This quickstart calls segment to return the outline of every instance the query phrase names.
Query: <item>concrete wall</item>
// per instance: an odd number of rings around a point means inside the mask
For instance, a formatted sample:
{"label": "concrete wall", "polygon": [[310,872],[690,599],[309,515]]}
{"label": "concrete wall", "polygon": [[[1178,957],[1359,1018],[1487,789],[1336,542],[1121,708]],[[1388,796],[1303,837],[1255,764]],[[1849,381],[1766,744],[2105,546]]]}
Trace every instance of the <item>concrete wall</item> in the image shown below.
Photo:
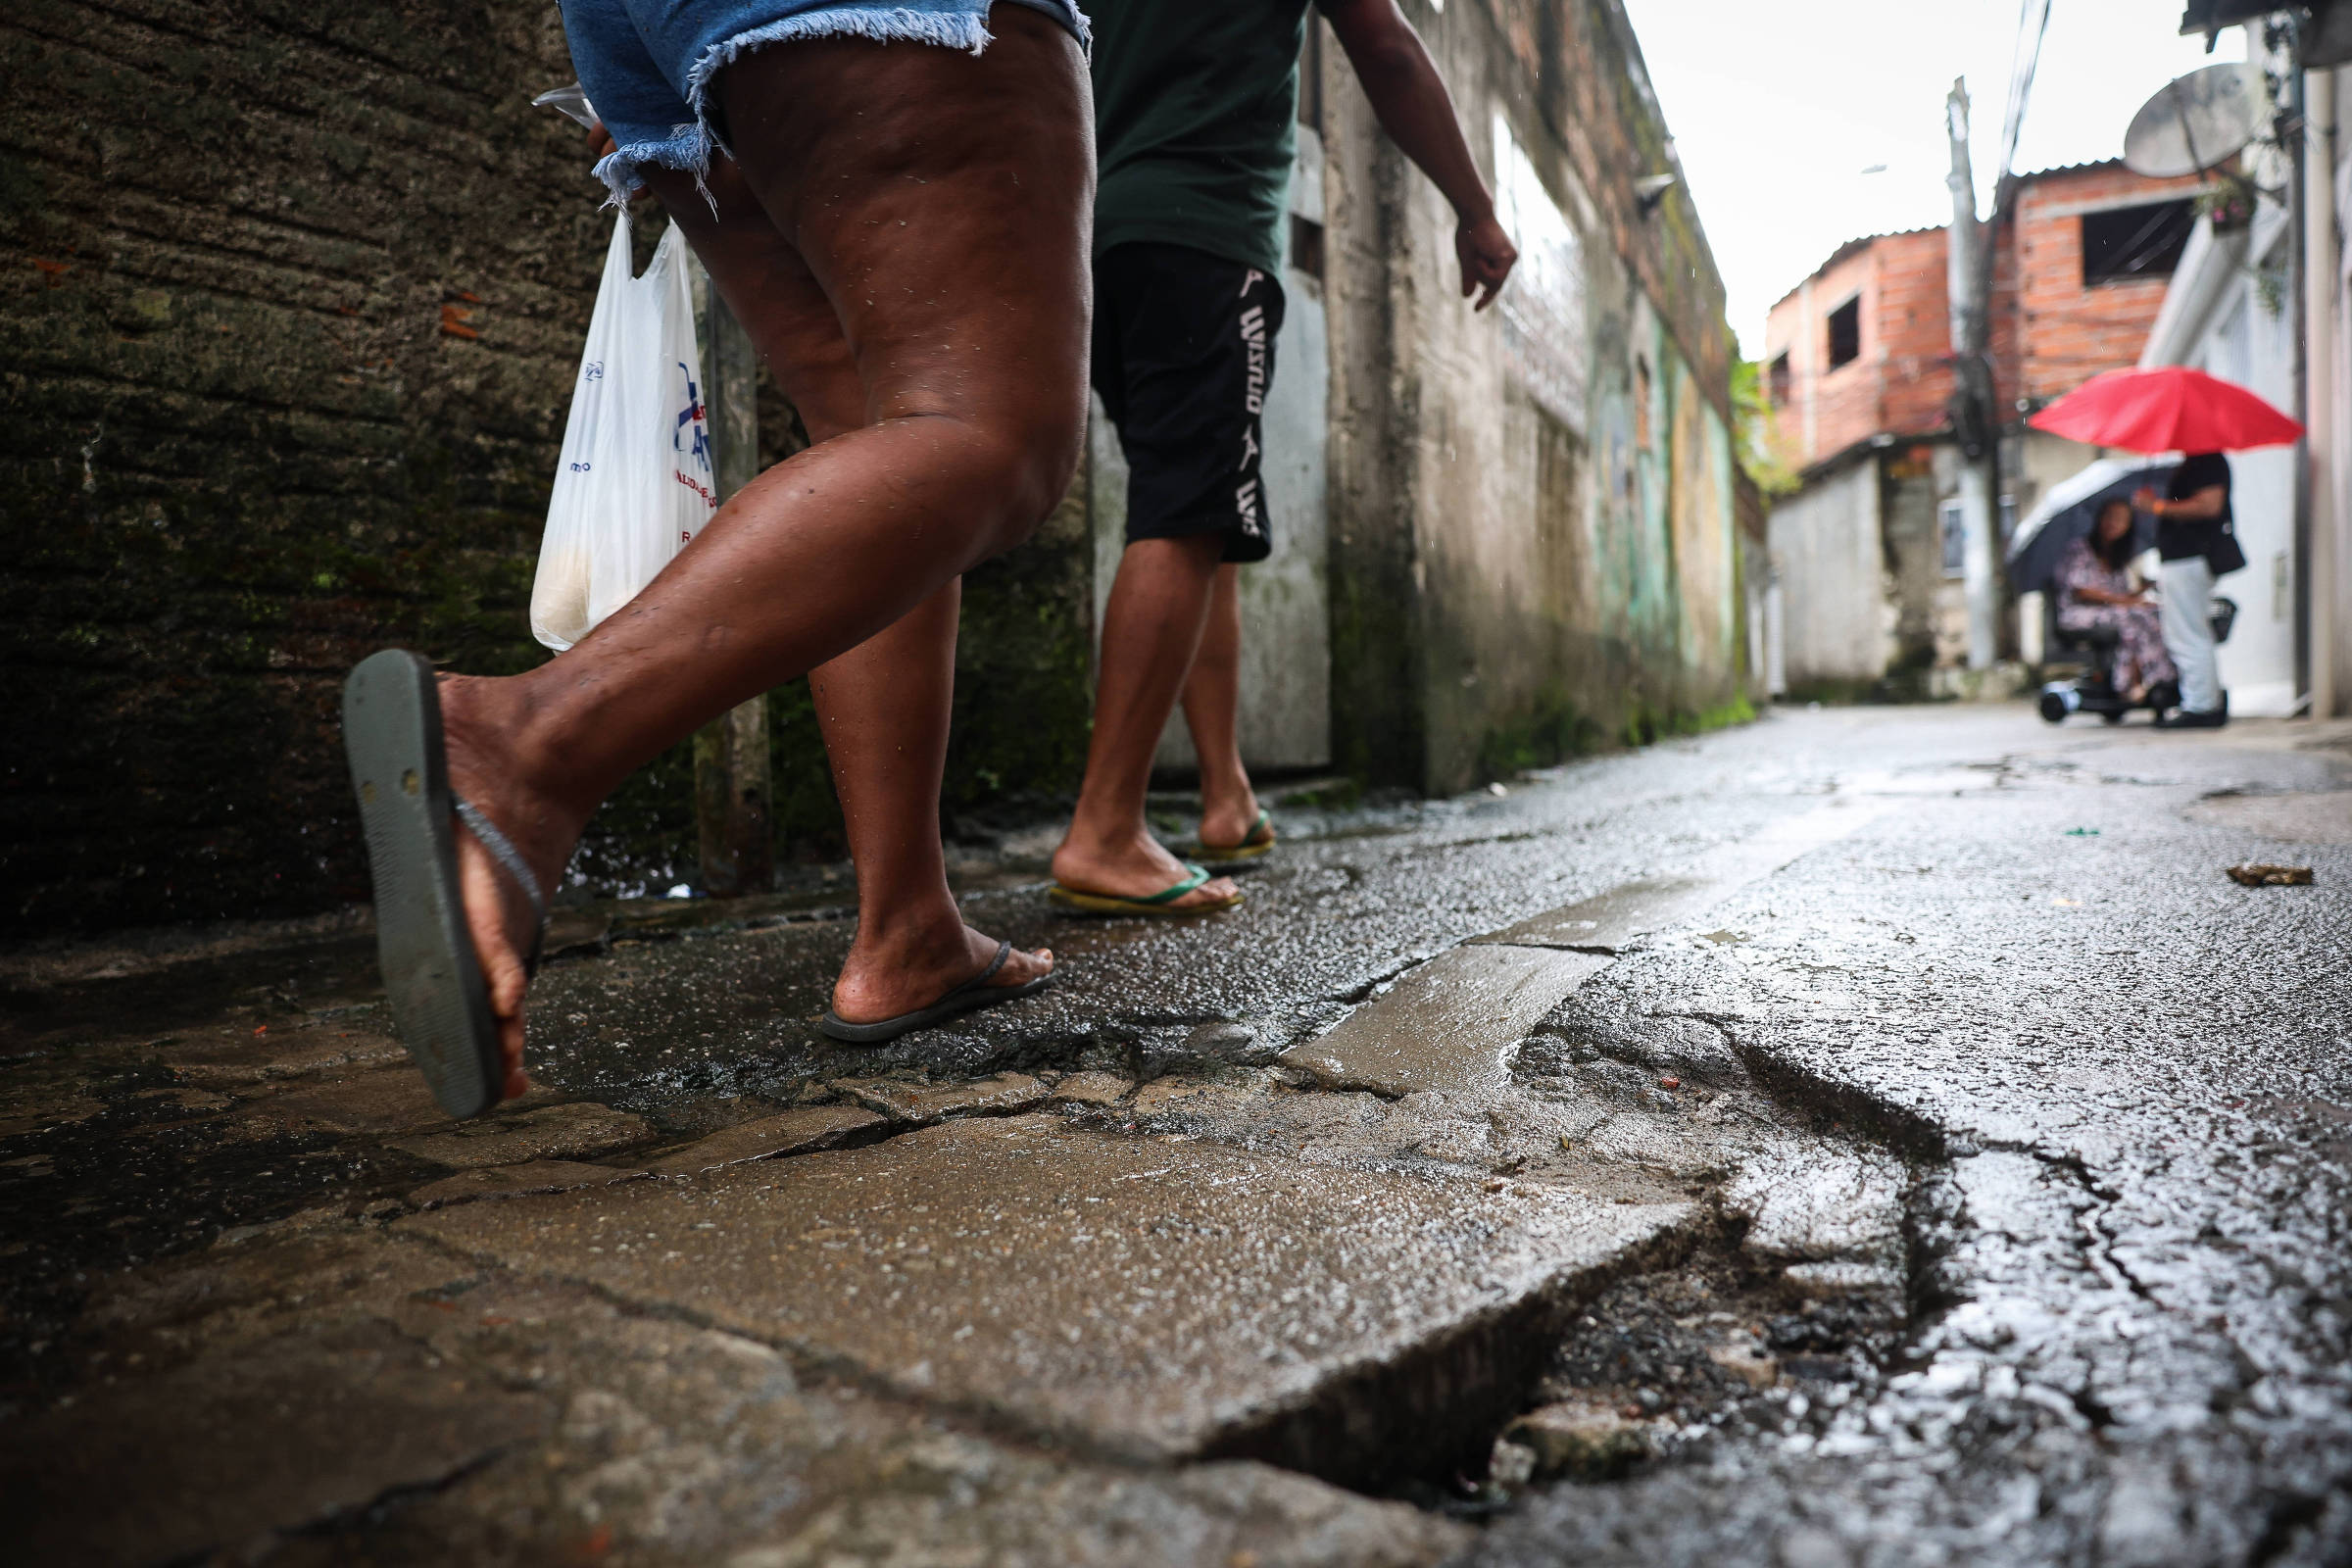
{"label": "concrete wall", "polygon": [[[0,728],[9,738],[0,806],[0,931],[20,932],[317,909],[368,894],[336,732],[337,688],[349,663],[377,646],[401,643],[471,671],[517,670],[544,657],[523,623],[539,527],[609,226],[574,125],[526,100],[572,75],[554,7],[461,0],[241,0],[210,7],[147,0],[93,7],[28,0],[0,14]],[[956,805],[1073,784],[1084,741],[1088,565],[1082,513],[969,583],[953,786]],[[580,864],[610,886],[641,886],[693,875],[690,766],[682,750],[655,762],[599,814]],[[823,849],[838,819],[803,688],[774,702],[782,848]],[[790,415],[770,395],[766,428],[779,435]]]}
{"label": "concrete wall", "polygon": [[1678,192],[1645,217],[1632,198],[1635,177],[1670,166],[1665,131],[1622,13],[1608,0],[1487,0],[1436,9],[1407,5],[1455,95],[1477,155],[1500,190],[1527,260],[1496,312],[1475,316],[1458,296],[1450,210],[1381,133],[1337,50],[1325,51],[1326,205],[1329,214],[1335,712],[1339,758],[1369,775],[1442,791],[1552,758],[1598,738],[1647,734],[1723,714],[1740,700],[1744,680],[1728,407],[1729,342],[1720,282],[1686,198]]}
{"label": "concrete wall", "polygon": [[1889,668],[1894,649],[1882,532],[1882,497],[1878,462],[1871,458],[1846,463],[1772,508],[1768,545],[1780,600],[1780,643],[1786,693],[1793,697],[1857,696],[1871,690]]}

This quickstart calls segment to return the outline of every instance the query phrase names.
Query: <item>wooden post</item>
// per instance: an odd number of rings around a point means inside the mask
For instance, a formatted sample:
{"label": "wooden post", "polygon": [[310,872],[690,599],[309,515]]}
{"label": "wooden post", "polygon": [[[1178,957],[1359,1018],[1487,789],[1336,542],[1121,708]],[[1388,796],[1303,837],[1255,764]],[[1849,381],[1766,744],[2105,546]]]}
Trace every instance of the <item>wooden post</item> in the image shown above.
{"label": "wooden post", "polygon": [[[774,884],[770,766],[765,697],[753,698],[698,731],[694,742],[696,809],[703,890],[711,897],[737,897],[772,891]],[[756,354],[748,333],[706,280],[699,279],[705,358],[705,403],[713,451],[714,489],[722,503],[758,473]]]}

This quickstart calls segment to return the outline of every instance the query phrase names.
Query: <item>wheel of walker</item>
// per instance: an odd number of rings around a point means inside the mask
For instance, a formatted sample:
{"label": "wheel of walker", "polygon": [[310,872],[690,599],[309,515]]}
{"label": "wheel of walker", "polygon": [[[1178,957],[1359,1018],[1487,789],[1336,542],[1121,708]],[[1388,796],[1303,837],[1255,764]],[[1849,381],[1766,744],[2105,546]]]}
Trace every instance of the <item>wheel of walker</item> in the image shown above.
{"label": "wheel of walker", "polygon": [[2110,726],[2121,724],[2126,716],[2124,712],[2119,710],[2110,710],[2101,713],[2102,721]]}
{"label": "wheel of walker", "polygon": [[2064,699],[2054,692],[2044,692],[2039,699],[2039,715],[2047,722],[2054,724],[2062,723],[2067,715],[2068,709]]}

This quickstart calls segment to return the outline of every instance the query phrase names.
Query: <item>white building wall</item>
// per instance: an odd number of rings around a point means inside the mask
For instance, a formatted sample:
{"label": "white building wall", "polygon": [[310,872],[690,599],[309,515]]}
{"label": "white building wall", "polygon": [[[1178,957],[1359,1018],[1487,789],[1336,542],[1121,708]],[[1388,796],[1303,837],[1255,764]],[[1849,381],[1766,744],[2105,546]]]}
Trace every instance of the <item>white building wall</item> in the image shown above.
{"label": "white building wall", "polygon": [[1882,529],[1879,465],[1872,456],[1774,506],[1769,526],[1770,555],[1779,598],[1777,624],[1783,689],[1798,694],[1822,683],[1873,683],[1885,675],[1891,654]]}

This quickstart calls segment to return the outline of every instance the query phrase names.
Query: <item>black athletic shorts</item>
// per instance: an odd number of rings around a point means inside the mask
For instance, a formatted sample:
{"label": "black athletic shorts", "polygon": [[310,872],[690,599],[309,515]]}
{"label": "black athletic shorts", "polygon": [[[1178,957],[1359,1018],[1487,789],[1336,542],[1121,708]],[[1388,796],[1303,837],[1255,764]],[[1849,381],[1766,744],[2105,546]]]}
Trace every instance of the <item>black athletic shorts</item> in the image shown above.
{"label": "black athletic shorts", "polygon": [[1092,380],[1118,431],[1129,467],[1127,540],[1223,533],[1225,562],[1262,562],[1272,549],[1260,471],[1263,407],[1274,370],[1274,342],[1284,317],[1284,295],[1277,280],[1256,270],[1183,246],[1140,242],[1118,245],[1096,260]]}

